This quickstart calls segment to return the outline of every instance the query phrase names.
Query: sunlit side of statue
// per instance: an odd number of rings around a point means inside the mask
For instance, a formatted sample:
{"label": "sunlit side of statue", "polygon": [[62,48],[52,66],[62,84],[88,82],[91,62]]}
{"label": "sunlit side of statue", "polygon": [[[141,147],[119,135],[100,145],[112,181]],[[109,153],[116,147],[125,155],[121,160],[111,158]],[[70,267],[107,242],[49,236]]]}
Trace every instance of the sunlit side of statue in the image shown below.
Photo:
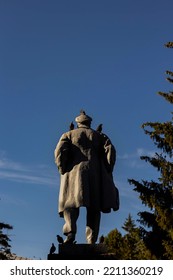
{"label": "sunlit side of statue", "polygon": [[87,115],[84,111],[81,111],[79,116],[75,120],[77,124],[77,129],[72,122],[70,126],[70,130],[62,135],[55,149],[55,162],[60,173],[60,181],[59,202],[58,204],[60,216],[64,218],[65,223],[63,227],[63,233],[67,236],[64,243],[74,243],[77,230],[76,224],[79,214],[80,207],[86,207],[86,239],[88,244],[94,244],[97,240],[99,231],[101,212],[110,213],[112,208],[116,212],[119,208],[119,196],[118,191],[114,184],[112,174],[116,158],[116,151],[110,140],[106,135],[102,133],[102,124],[95,130],[91,128],[92,118]]}

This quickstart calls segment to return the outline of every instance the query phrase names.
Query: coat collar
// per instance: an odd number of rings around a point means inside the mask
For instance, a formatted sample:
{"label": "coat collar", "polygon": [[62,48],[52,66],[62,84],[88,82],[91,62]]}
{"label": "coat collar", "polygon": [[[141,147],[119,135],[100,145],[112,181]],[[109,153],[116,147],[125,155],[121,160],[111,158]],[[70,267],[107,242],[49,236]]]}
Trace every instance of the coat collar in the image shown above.
{"label": "coat collar", "polygon": [[78,128],[84,128],[89,129],[91,128],[87,125],[80,123],[82,124],[78,124]]}

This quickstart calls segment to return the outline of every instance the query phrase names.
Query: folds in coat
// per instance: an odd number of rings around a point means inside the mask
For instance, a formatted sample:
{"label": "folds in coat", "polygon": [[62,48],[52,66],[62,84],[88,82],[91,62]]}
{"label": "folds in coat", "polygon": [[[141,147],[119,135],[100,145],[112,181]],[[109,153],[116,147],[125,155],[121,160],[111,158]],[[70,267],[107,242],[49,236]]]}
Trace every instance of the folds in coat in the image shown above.
{"label": "folds in coat", "polygon": [[118,192],[114,184],[112,176],[112,172],[115,161],[116,154],[115,153],[115,149],[107,136],[87,127],[84,126],[65,133],[61,136],[55,150],[55,161],[58,167],[60,174],[59,209],[60,216],[63,216],[63,212],[66,208],[90,207],[96,210],[106,212],[110,212],[111,208],[114,210],[118,210],[119,200]]}

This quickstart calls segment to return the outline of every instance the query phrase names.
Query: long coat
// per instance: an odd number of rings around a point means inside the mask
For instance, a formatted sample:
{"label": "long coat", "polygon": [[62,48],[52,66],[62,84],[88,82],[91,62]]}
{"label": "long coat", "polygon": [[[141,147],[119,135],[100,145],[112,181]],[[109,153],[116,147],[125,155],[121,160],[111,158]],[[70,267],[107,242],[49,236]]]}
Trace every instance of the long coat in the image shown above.
{"label": "long coat", "polygon": [[118,191],[114,184],[112,176],[112,172],[115,161],[115,149],[107,136],[96,131],[84,125],[81,127],[67,132],[62,135],[55,149],[55,161],[58,167],[60,174],[59,209],[60,216],[63,216],[63,211],[67,208],[90,207],[95,210],[106,212],[110,212],[112,207],[116,211],[119,207],[119,200]]}

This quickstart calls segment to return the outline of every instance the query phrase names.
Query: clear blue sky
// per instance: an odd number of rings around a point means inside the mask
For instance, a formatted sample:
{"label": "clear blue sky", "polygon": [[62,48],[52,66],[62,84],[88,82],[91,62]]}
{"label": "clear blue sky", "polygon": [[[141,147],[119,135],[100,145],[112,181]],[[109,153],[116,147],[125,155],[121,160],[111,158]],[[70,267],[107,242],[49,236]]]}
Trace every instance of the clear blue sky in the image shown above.
{"label": "clear blue sky", "polygon": [[[18,0],[1,0],[0,11],[0,127],[0,220],[13,225],[15,229],[10,232],[12,241],[12,251],[18,255],[46,259],[51,243],[56,243],[56,233],[62,235],[61,230],[64,221],[57,216],[57,201],[59,186],[59,176],[54,161],[54,149],[61,134],[68,130],[69,124],[78,115],[81,108],[93,117],[93,128],[103,122],[103,132],[109,135],[117,151],[117,161],[114,173],[114,180],[120,192],[121,206],[120,211],[102,215],[100,233],[105,235],[112,229],[121,227],[130,212],[136,220],[137,214],[142,208],[140,200],[127,182],[128,178],[142,179],[156,176],[152,168],[140,160],[139,156],[153,153],[155,148],[152,142],[143,132],[140,126],[144,121],[162,121],[169,120],[171,108],[156,92],[170,90],[170,86],[165,80],[165,70],[172,69],[172,51],[163,47],[164,43],[173,40],[172,25],[173,4],[172,0],[130,0],[89,0],[85,1],[33,0],[28,1]],[[85,243],[85,209],[81,209],[81,215],[78,222],[78,228],[77,243]]]}

